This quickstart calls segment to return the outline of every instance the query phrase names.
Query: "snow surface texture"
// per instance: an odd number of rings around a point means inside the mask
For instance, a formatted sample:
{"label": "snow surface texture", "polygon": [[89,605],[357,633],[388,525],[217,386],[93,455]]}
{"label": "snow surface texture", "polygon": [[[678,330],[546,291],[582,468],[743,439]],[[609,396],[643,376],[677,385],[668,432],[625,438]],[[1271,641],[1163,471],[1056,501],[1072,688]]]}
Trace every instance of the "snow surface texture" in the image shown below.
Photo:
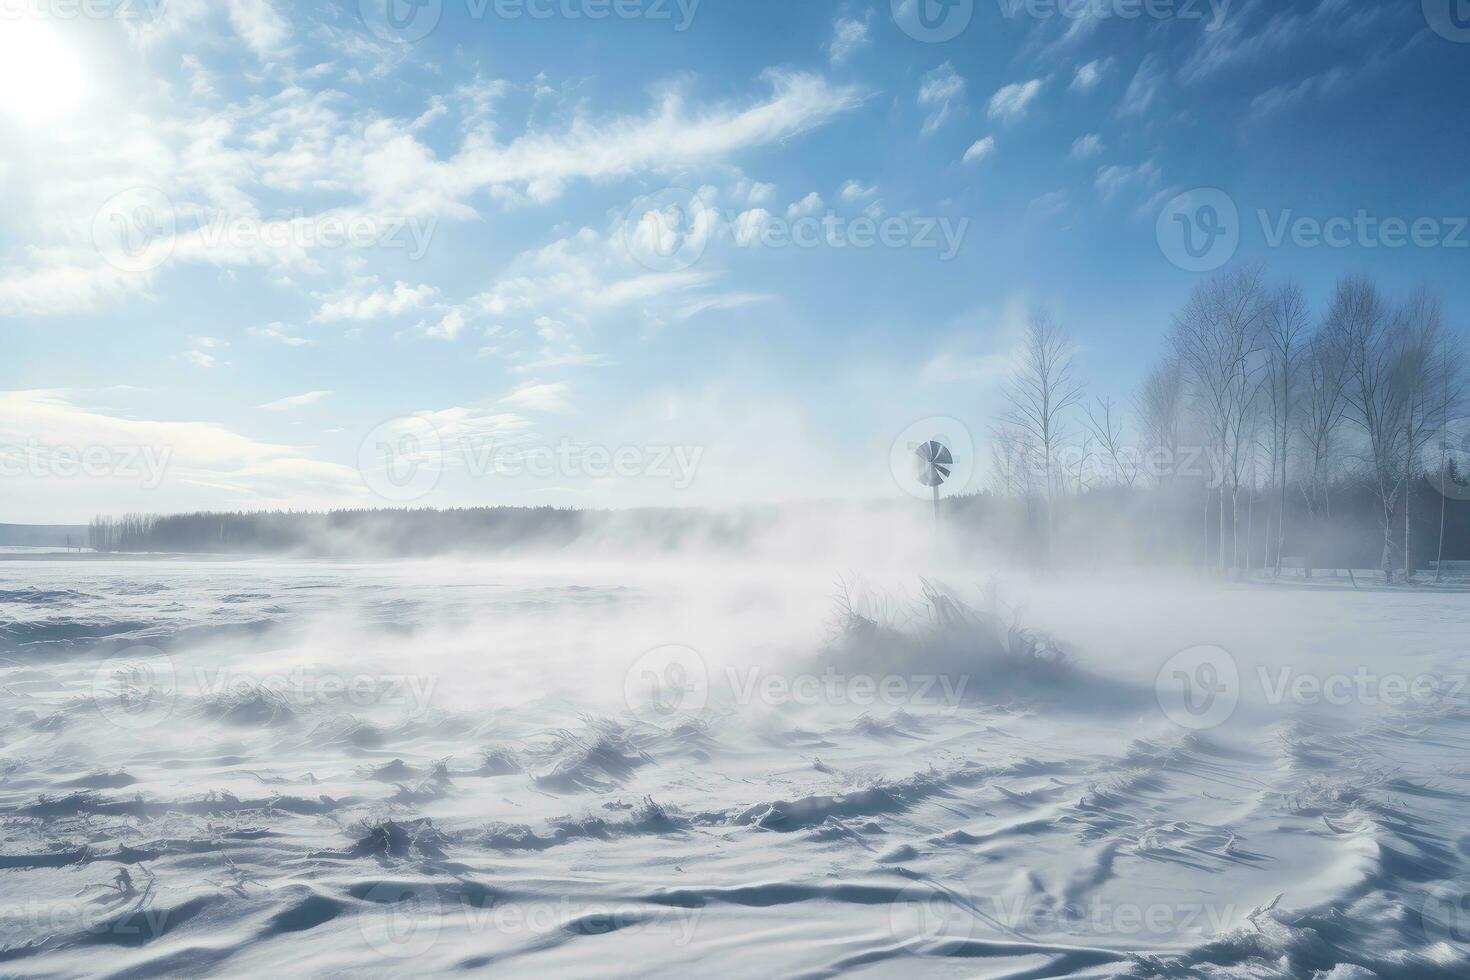
{"label": "snow surface texture", "polygon": [[0,976],[420,975],[482,970],[508,976],[1051,976],[1412,978],[1470,977],[1469,693],[1459,688],[1469,660],[1470,597],[1460,593],[1197,587],[1161,582],[1004,583],[1023,610],[913,580],[834,587],[824,576],[753,568],[444,565],[35,558],[0,562]]}

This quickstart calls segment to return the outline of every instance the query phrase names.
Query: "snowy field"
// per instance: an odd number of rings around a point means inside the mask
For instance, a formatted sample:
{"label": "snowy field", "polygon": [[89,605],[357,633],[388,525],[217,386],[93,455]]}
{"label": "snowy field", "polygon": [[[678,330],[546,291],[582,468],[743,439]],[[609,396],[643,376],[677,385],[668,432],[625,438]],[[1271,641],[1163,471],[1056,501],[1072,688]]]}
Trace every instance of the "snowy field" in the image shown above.
{"label": "snowy field", "polygon": [[382,564],[13,556],[0,560],[0,974],[7,976],[418,975],[480,970],[503,976],[833,976],[1434,978],[1470,976],[1470,645],[1470,594],[1328,588],[1194,585],[1183,576],[1048,583],[1001,577],[993,595],[973,576],[848,576],[732,564]]}

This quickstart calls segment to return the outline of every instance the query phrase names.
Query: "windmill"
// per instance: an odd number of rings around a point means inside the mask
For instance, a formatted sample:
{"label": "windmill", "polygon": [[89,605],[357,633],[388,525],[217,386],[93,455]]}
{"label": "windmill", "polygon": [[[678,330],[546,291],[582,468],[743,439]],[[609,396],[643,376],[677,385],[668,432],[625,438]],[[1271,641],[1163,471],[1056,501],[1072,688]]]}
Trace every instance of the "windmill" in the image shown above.
{"label": "windmill", "polygon": [[939,510],[940,486],[951,476],[955,463],[954,457],[948,447],[936,440],[931,440],[917,446],[914,452],[914,473],[919,484],[932,488],[934,510],[936,522],[939,518]]}

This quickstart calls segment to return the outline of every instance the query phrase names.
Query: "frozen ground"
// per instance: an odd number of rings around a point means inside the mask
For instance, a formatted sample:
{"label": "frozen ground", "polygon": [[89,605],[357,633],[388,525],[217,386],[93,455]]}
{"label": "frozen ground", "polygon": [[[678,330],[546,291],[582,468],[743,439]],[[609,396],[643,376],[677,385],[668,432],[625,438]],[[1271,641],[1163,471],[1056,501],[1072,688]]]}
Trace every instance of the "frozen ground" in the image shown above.
{"label": "frozen ground", "polygon": [[1408,978],[1470,977],[1470,689],[1470,595],[1200,586],[1166,580],[999,584],[1013,607],[996,621],[968,576],[923,599],[918,580],[866,578],[835,603],[831,576],[754,567],[423,565],[16,557],[0,560],[0,973],[7,976],[414,975],[480,970],[508,976],[1079,976]]}

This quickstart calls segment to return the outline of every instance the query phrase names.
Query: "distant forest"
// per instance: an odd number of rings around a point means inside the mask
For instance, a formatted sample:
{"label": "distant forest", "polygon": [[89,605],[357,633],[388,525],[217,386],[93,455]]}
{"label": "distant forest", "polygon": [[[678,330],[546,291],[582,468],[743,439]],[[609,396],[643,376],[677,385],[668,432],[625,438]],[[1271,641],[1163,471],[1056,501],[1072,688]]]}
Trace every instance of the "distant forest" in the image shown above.
{"label": "distant forest", "polygon": [[[824,528],[817,526],[833,509],[811,505],[721,512],[667,509],[616,511],[502,507],[446,510],[345,510],[322,513],[204,513],[96,518],[90,526],[90,546],[100,551],[365,557],[494,556],[552,553],[600,546],[658,554],[684,550],[730,555],[756,550],[785,535],[863,534],[897,518],[926,526],[933,522],[927,503],[871,506]],[[1104,486],[1055,500],[1055,562],[1066,567],[1150,563],[1196,569],[1211,566],[1219,550],[1219,495],[1200,486]],[[985,560],[1041,566],[1047,533],[1042,503],[986,491],[941,500],[940,528],[952,549]],[[1382,544],[1375,494],[1357,482],[1346,479],[1330,493],[1331,515],[1314,536],[1297,530],[1286,537],[1282,562],[1294,568],[1375,568]],[[1420,570],[1438,557],[1441,503],[1445,506],[1445,560],[1470,560],[1470,501],[1443,498],[1425,478],[1415,487],[1411,521]],[[1238,567],[1274,570],[1278,554],[1274,510],[1279,498],[1266,488],[1242,491]],[[1287,527],[1305,529],[1313,525],[1305,504],[1288,497]]]}

